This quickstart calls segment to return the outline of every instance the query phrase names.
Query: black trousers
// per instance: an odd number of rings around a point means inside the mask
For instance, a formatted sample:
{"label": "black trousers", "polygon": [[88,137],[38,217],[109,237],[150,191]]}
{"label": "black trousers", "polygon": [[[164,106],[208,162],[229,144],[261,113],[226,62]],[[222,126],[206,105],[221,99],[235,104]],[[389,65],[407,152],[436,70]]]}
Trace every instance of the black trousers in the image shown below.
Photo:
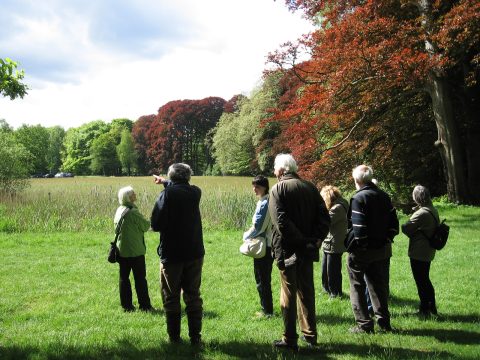
{"label": "black trousers", "polygon": [[349,254],[347,258],[347,265],[350,281],[350,298],[355,319],[359,327],[365,330],[373,330],[374,326],[373,320],[369,314],[367,300],[365,294],[367,286],[369,292],[374,312],[379,326],[383,328],[390,328],[390,313],[388,309],[389,283],[390,258],[372,261],[357,258],[354,254]]}
{"label": "black trousers", "polygon": [[324,290],[328,293],[333,296],[338,296],[342,294],[342,275],[341,271],[342,265],[341,261],[342,255],[341,253],[330,253],[324,252],[322,264],[322,285]]}
{"label": "black trousers", "polygon": [[420,304],[419,308],[420,312],[426,313],[431,312],[435,314],[436,313],[435,292],[434,288],[429,276],[431,262],[420,261],[410,258],[410,262],[413,275],[417,288],[418,293],[420,300]]}
{"label": "black trousers", "polygon": [[129,277],[132,270],[135,283],[135,288],[140,309],[147,309],[151,307],[148,291],[148,286],[146,278],[146,270],[145,257],[144,255],[136,257],[119,257],[119,280],[120,300],[123,308],[129,310],[133,309],[131,283]]}
{"label": "black trousers", "polygon": [[272,299],[271,278],[273,259],[271,253],[271,248],[267,247],[265,256],[262,258],[254,259],[254,272],[256,284],[260,299],[260,303],[263,311],[266,314],[273,314],[273,303]]}

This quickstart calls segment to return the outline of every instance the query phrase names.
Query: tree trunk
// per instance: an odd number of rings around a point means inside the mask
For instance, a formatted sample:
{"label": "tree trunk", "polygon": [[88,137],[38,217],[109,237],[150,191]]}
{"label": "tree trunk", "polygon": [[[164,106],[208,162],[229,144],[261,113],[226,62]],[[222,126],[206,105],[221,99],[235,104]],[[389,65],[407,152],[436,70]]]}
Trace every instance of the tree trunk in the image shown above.
{"label": "tree trunk", "polygon": [[[468,168],[470,161],[467,161],[467,153],[462,146],[469,145],[462,141],[459,127],[456,121],[451,90],[445,75],[432,71],[426,85],[428,91],[431,97],[433,110],[438,133],[438,139],[435,144],[439,149],[443,164],[447,182],[447,191],[449,200],[456,203],[468,204],[476,201],[472,196],[474,193],[474,187],[469,187],[468,174],[471,173]],[[430,40],[433,27],[433,23],[432,0],[419,0],[418,4],[420,11],[423,16],[422,22],[422,26],[425,32],[425,49],[432,57],[438,54],[438,50]]]}
{"label": "tree trunk", "polygon": [[445,79],[432,74],[427,87],[432,100],[432,106],[438,133],[438,140],[434,143],[439,149],[443,164],[447,182],[447,190],[449,200],[456,203],[470,203],[470,193],[466,176],[467,164],[464,157],[464,153],[460,143],[460,136],[455,119],[450,91],[449,87]]}

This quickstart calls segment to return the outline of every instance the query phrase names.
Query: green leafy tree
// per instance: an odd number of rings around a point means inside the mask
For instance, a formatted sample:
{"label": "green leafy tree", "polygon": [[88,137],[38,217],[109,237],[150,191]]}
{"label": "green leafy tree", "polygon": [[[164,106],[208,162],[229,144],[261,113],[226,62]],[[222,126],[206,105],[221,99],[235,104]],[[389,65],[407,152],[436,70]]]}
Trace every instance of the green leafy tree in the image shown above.
{"label": "green leafy tree", "polygon": [[31,171],[37,174],[44,174],[47,170],[48,167],[46,158],[49,145],[49,133],[47,129],[40,125],[36,125],[32,126],[23,124],[21,127],[14,131],[15,138],[25,147],[25,149],[33,155]]}
{"label": "green leafy tree", "polygon": [[17,192],[22,190],[29,185],[28,179],[30,171],[31,161],[31,155],[27,149],[19,142],[15,138],[11,132],[0,131],[0,159],[2,159],[2,166],[0,166],[0,192],[8,194],[14,194]]}
{"label": "green leafy tree", "polygon": [[264,124],[264,120],[269,118],[271,108],[276,106],[278,98],[277,79],[272,75],[258,89],[254,90],[250,99],[245,97],[240,98],[235,106],[237,110],[232,113],[224,113],[217,125],[213,140],[214,156],[222,173],[234,175],[250,175],[262,172],[271,172],[271,152],[270,147],[266,146],[264,139],[272,124]]}
{"label": "green leafy tree", "polygon": [[23,98],[27,93],[28,87],[20,81],[24,78],[24,70],[17,70],[18,64],[14,61],[8,58],[2,59],[0,57],[0,95],[8,97],[12,100],[18,97]]}
{"label": "green leafy tree", "polygon": [[87,123],[77,128],[71,128],[66,132],[63,144],[62,155],[62,170],[74,173],[78,175],[87,175],[91,174],[91,156],[90,152],[93,141],[101,135],[109,132],[110,126],[101,120],[91,122]]}
{"label": "green leafy tree", "polygon": [[0,119],[0,132],[6,132],[10,133],[13,132],[13,128],[9,125],[5,119]]}
{"label": "green leafy tree", "polygon": [[98,174],[106,176],[118,175],[118,170],[120,167],[120,163],[118,159],[115,141],[114,136],[110,133],[106,133],[101,135],[97,138],[93,140],[90,150],[91,156],[91,161],[90,168],[94,174]]}
{"label": "green leafy tree", "polygon": [[138,155],[135,150],[133,137],[131,133],[128,129],[124,129],[121,134],[121,139],[119,144],[117,147],[117,152],[118,158],[121,164],[123,172],[127,171],[126,172],[129,177],[133,171],[132,170],[136,168]]}
{"label": "green leafy tree", "polygon": [[55,126],[48,129],[49,137],[47,153],[46,154],[46,159],[48,171],[52,174],[58,172],[62,164],[61,156],[61,152],[63,147],[63,142],[65,135],[65,130],[59,126]]}

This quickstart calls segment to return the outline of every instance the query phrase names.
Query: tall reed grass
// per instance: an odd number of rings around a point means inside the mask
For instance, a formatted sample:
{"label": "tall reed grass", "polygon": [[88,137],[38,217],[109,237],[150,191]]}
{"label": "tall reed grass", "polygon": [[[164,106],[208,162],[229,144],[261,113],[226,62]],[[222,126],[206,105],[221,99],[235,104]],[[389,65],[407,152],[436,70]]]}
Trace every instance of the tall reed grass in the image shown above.
{"label": "tall reed grass", "polygon": [[[92,231],[112,231],[113,227],[112,219],[118,205],[117,192],[121,187],[129,185],[133,186],[137,194],[137,205],[142,213],[148,218],[159,193],[163,190],[163,186],[154,184],[151,177],[123,177],[119,178],[91,177],[76,177],[57,179],[32,179],[30,188],[15,197],[6,196],[0,197],[0,231],[11,232]],[[191,183],[199,186],[202,190],[201,211],[204,228],[227,229],[244,229],[249,223],[255,207],[256,200],[251,188],[251,179],[246,177],[193,177]]]}

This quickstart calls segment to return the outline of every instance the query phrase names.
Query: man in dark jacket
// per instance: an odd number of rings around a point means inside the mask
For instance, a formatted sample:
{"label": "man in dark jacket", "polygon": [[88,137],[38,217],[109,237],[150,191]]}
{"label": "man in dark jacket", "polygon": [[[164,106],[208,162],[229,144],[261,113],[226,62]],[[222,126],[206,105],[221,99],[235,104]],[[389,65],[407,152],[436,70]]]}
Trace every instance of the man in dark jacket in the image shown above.
{"label": "man in dark jacket", "polygon": [[313,262],[319,260],[319,247],[328,233],[330,218],[324,202],[317,188],[311,183],[300,178],[297,174],[297,165],[291,154],[279,154],[275,160],[274,172],[279,181],[272,189],[269,201],[269,210],[273,226],[272,251],[281,274],[281,293],[280,302],[284,325],[284,332],[281,340],[276,340],[273,345],[278,348],[287,348],[298,351],[296,326],[297,318],[297,299],[298,301],[298,315],[302,339],[310,345],[317,345],[317,336],[315,306],[315,295],[313,273]]}
{"label": "man in dark jacket", "polygon": [[372,167],[361,165],[354,169],[352,174],[354,179],[357,191],[351,199],[348,215],[349,224],[353,231],[354,239],[352,247],[348,249],[347,267],[350,280],[350,299],[357,326],[349,330],[355,333],[370,333],[374,331],[374,323],[369,314],[365,294],[367,285],[375,315],[380,329],[384,331],[392,331],[388,306],[390,258],[392,254],[391,246],[393,239],[399,232],[399,225],[395,209],[392,205],[389,196],[372,182],[373,172]]}
{"label": "man in dark jacket", "polygon": [[160,257],[160,270],[161,292],[167,324],[167,331],[171,342],[180,342],[181,311],[180,296],[182,290],[188,322],[190,340],[192,344],[200,344],[201,334],[203,304],[200,294],[201,275],[203,266],[204,250],[201,219],[199,207],[201,191],[198,187],[189,184],[192,171],[189,165],[181,163],[177,163],[170,166],[168,170],[169,181],[162,177],[155,176],[155,183],[164,184],[165,188],[161,193],[152,211],[151,222],[152,230],[160,232],[160,243],[157,251]]}

